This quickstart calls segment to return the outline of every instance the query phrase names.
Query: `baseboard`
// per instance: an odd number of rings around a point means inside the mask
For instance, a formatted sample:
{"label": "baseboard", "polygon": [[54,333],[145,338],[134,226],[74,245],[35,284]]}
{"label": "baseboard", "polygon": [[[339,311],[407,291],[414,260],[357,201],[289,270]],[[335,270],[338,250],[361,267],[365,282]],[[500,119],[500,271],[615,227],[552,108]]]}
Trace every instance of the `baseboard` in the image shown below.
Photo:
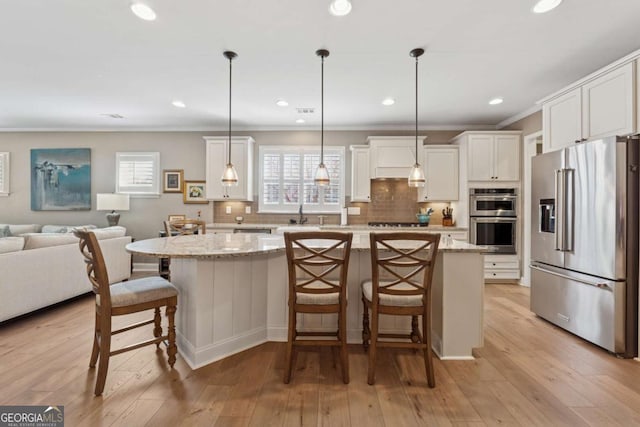
{"label": "baseboard", "polygon": [[177,333],[178,349],[181,349],[180,354],[192,370],[196,369],[248,349],[267,342],[266,328],[261,327],[216,343],[201,347],[197,349],[179,333]]}

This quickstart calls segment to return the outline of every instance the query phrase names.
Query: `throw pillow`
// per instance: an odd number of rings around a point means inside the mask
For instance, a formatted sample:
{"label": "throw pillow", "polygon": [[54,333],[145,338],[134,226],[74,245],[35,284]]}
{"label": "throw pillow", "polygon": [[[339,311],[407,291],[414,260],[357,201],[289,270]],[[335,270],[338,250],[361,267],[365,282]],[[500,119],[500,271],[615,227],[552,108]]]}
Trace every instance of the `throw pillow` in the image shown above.
{"label": "throw pillow", "polygon": [[5,225],[4,228],[0,228],[0,237],[11,237],[12,235],[10,228],[8,225]]}

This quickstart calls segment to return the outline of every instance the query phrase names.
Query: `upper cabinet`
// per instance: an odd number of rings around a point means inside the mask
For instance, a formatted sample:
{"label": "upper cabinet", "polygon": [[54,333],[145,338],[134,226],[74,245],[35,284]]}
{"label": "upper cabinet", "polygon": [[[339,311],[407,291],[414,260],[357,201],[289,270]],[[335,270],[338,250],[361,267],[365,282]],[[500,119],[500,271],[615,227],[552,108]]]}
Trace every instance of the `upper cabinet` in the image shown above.
{"label": "upper cabinet", "polygon": [[[370,149],[370,178],[408,178],[411,168],[416,162],[415,136],[407,137],[382,137],[372,136],[367,139]],[[418,157],[417,161],[421,162],[420,156],[422,155],[421,150],[426,136],[418,136]]]}
{"label": "upper cabinet", "polygon": [[558,150],[572,144],[576,141],[580,141],[582,137],[582,93],[581,88],[577,88],[563,95],[548,102],[543,105],[543,147],[545,152]]}
{"label": "upper cabinet", "polygon": [[454,139],[458,144],[462,144],[466,147],[467,181],[488,181],[492,182],[519,181],[520,177],[520,132],[508,131],[498,132],[465,132]]}
{"label": "upper cabinet", "polygon": [[634,68],[635,64],[631,62],[587,83],[582,86],[582,96],[583,138],[591,139],[614,135],[622,135],[632,133],[635,128],[635,118]]}
{"label": "upper cabinet", "polygon": [[370,202],[370,190],[371,186],[370,177],[370,148],[366,145],[352,145],[350,148],[352,155],[351,163],[352,167],[351,172],[351,202]]}
{"label": "upper cabinet", "polygon": [[228,137],[204,137],[206,145],[206,187],[207,199],[222,201],[226,200],[253,201],[253,157],[255,141],[250,137],[232,137],[231,144],[231,160],[238,174],[238,186],[226,187],[222,186],[221,178],[228,160]]}
{"label": "upper cabinet", "polygon": [[459,199],[459,151],[457,146],[447,145],[425,145],[423,150],[422,165],[424,169],[426,182],[424,187],[418,189],[418,202],[433,201],[455,201]]}
{"label": "upper cabinet", "polygon": [[564,90],[541,101],[543,114],[543,147],[545,152],[558,150],[578,142],[609,136],[635,133],[637,120],[636,97],[640,98],[636,91],[636,61],[626,60],[593,74]]}
{"label": "upper cabinet", "polygon": [[640,59],[638,59],[635,66],[636,68],[636,78],[635,82],[636,88],[636,105],[635,105],[637,117],[636,120],[636,130],[640,129]]}

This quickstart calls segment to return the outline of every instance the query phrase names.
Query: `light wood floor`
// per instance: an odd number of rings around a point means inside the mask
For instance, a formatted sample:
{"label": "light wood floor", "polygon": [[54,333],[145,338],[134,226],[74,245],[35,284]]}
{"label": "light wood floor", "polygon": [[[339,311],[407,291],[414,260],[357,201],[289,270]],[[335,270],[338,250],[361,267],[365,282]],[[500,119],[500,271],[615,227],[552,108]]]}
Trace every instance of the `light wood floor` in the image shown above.
{"label": "light wood floor", "polygon": [[[366,384],[367,358],[361,346],[350,346],[351,383],[344,386],[330,349],[301,349],[291,384],[282,384],[284,344],[269,343],[192,372],[179,356],[174,370],[168,369],[165,353],[150,347],[112,357],[104,395],[97,398],[93,395],[95,371],[87,369],[91,347],[93,302],[91,296],[0,327],[0,404],[20,404],[65,405],[66,426],[118,426],[263,425],[444,426],[519,425],[526,426],[584,425],[621,426],[640,425],[640,362],[621,360],[535,317],[528,310],[529,293],[526,288],[508,285],[490,285],[486,287],[485,346],[475,352],[475,361],[435,361],[436,389],[427,389],[421,356],[410,351],[380,350],[376,386]],[[118,338],[116,345],[133,342],[142,338],[137,332],[129,339]]]}

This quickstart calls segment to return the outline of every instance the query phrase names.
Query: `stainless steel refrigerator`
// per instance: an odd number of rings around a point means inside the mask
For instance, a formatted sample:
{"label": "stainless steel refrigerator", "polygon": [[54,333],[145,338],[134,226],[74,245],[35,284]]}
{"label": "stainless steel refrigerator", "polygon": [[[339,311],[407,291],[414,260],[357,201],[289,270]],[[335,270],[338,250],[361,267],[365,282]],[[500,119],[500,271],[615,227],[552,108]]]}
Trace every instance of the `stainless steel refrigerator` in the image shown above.
{"label": "stainless steel refrigerator", "polygon": [[531,286],[531,310],[541,317],[587,340],[624,357],[637,356],[638,335],[638,136],[628,137],[614,137],[580,143],[565,149],[536,156],[532,160],[532,175]]}

